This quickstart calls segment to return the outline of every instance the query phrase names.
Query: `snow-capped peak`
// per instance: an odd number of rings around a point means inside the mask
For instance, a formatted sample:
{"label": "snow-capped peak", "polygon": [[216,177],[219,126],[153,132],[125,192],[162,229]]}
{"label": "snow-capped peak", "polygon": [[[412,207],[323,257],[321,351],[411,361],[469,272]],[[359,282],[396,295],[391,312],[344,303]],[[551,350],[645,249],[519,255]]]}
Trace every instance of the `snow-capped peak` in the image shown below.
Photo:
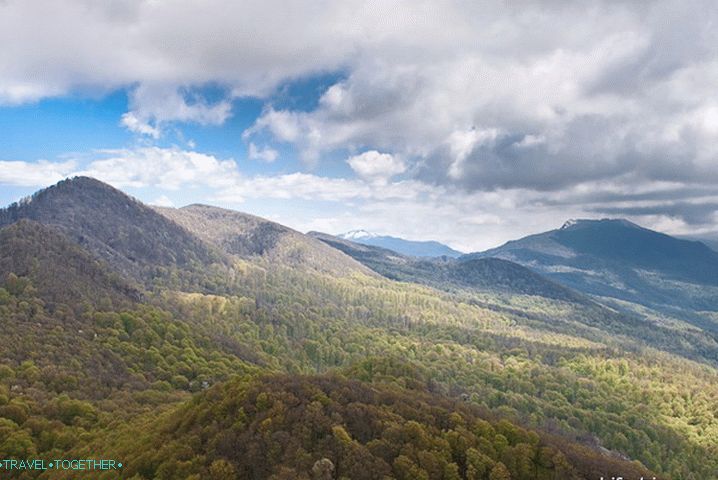
{"label": "snow-capped peak", "polygon": [[379,236],[375,234],[362,229],[358,230],[353,230],[337,236],[341,238],[349,240],[356,240],[361,239],[374,238]]}
{"label": "snow-capped peak", "polygon": [[569,228],[575,225],[581,221],[577,219],[569,219],[563,224],[561,228],[562,230],[565,229]]}

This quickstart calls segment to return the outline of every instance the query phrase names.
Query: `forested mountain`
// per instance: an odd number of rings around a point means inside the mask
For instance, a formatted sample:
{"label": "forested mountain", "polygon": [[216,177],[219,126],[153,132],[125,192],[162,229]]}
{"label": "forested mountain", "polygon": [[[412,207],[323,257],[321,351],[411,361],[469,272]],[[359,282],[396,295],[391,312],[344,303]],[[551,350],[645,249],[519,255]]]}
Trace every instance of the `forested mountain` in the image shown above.
{"label": "forested mountain", "polygon": [[[429,382],[418,374],[410,388],[384,382],[350,380],[346,376],[278,377],[230,381],[203,394],[194,402],[153,423],[140,436],[128,429],[120,433],[122,447],[116,447],[117,438],[101,441],[94,447],[115,450],[118,457],[134,451],[146,452],[138,462],[127,469],[129,476],[151,470],[163,477],[230,479],[234,478],[331,479],[335,478],[370,479],[396,478],[403,480],[430,479],[562,479],[599,478],[604,471],[621,471],[631,479],[652,474],[640,466],[568,443],[557,437],[525,430],[508,421],[495,419],[484,409],[428,392]],[[368,361],[362,363],[352,375],[406,375],[406,366],[391,365],[387,370],[385,362]],[[206,439],[199,446],[200,455],[189,461],[177,462],[179,452],[196,438]]]}
{"label": "forested mountain", "polygon": [[318,232],[309,232],[310,235],[343,252],[389,279],[421,283],[443,289],[472,289],[483,291],[536,295],[555,299],[587,303],[588,299],[516,263],[494,258],[483,258],[460,262],[450,258],[436,258],[424,259],[403,255],[390,249],[358,243]]}
{"label": "forested mountain", "polygon": [[491,257],[505,259],[525,265],[565,285],[590,294],[628,301],[668,311],[677,309],[718,311],[718,254],[701,242],[679,239],[643,228],[625,220],[569,220],[562,228],[512,241],[492,250],[462,256],[461,260]]}
{"label": "forested mountain", "polygon": [[[378,275],[329,244],[253,216],[202,206],[158,212],[95,180],[76,178],[36,194],[31,201],[3,210],[0,237],[0,458],[89,458],[108,455],[123,462],[123,472],[104,472],[101,478],[416,479],[591,479],[621,475],[695,480],[714,477],[718,469],[718,343],[702,329],[666,314],[627,315],[596,304],[550,293],[571,291],[549,282],[555,290],[538,289],[541,277],[509,262],[494,260],[460,264],[470,272],[431,271],[384,250],[368,249],[363,264],[397,270],[400,282]],[[77,472],[13,472],[6,472],[8,478],[76,478]],[[475,287],[458,284],[476,274]],[[421,279],[432,274],[442,280],[435,284]]]}
{"label": "forested mountain", "polygon": [[436,241],[416,241],[408,240],[396,237],[379,235],[373,234],[364,230],[355,230],[336,236],[339,238],[366,245],[379,247],[391,250],[407,256],[422,257],[458,257],[463,253],[453,249],[448,246]]}
{"label": "forested mountain", "polygon": [[149,285],[158,277],[165,281],[180,278],[185,286],[202,282],[203,272],[210,265],[227,263],[221,255],[181,227],[140,202],[103,183],[89,177],[77,177],[62,181],[0,211],[0,226],[7,225],[22,219],[26,219],[55,227],[69,239],[105,261],[120,273]]}
{"label": "forested mountain", "polygon": [[469,296],[471,302],[478,303],[498,311],[507,312],[538,319],[542,324],[555,328],[556,318],[536,316],[521,306],[517,310],[509,299],[516,295],[559,301],[583,312],[574,318],[589,327],[627,336],[650,345],[660,345],[667,350],[678,352],[691,358],[704,358],[714,363],[718,362],[718,342],[711,322],[694,313],[690,318],[700,325],[707,323],[707,330],[683,324],[679,330],[652,311],[642,311],[622,305],[614,306],[601,303],[534,272],[516,263],[497,258],[423,259],[405,256],[383,248],[363,245],[318,232],[310,232],[309,234],[344,252],[385,277],[394,280],[423,284],[442,290]]}
{"label": "forested mountain", "polygon": [[191,205],[181,208],[156,208],[157,211],[185,228],[202,239],[226,253],[248,259],[264,258],[270,265],[277,264],[317,269],[334,274],[345,275],[354,272],[370,273],[370,271],[357,262],[333,248],[329,248],[321,242],[282,225],[248,214],[205,205]]}

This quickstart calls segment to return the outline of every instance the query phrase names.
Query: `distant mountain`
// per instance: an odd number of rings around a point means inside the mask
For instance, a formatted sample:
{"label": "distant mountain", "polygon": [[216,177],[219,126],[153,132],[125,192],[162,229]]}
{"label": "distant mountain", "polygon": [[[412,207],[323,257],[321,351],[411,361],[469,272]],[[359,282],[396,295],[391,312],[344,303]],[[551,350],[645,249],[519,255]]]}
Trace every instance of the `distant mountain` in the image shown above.
{"label": "distant mountain", "polygon": [[415,241],[389,236],[382,236],[371,233],[364,230],[354,230],[337,236],[340,238],[363,244],[385,248],[399,253],[405,255],[417,257],[457,257],[464,254],[445,245],[435,241]]}
{"label": "distant mountain", "polygon": [[693,241],[698,241],[703,243],[713,250],[718,252],[718,234],[714,233],[713,234],[703,235],[683,235],[677,238]]}
{"label": "distant mountain", "polygon": [[379,235],[369,232],[365,230],[353,230],[337,236],[341,238],[349,240],[361,242],[361,240],[369,240],[373,238],[378,238]]}
{"label": "distant mountain", "polygon": [[339,275],[344,275],[357,271],[367,274],[370,270],[348,256],[316,239],[271,221],[245,213],[204,205],[190,205],[179,209],[157,207],[156,211],[185,228],[196,236],[227,254],[247,258],[263,257],[273,265],[277,265],[310,268]]}
{"label": "distant mountain", "polygon": [[419,283],[445,290],[464,289],[543,296],[549,298],[584,303],[588,300],[579,294],[516,263],[495,258],[480,258],[461,261],[451,258],[418,258],[401,254],[385,248],[357,243],[341,238],[317,232],[310,232],[309,234],[352,257],[383,276],[395,280]]}
{"label": "distant mountain", "polygon": [[501,247],[460,257],[462,261],[491,257],[509,260],[529,267],[567,286],[590,294],[619,299],[663,309],[684,308],[696,310],[718,310],[718,254],[701,242],[680,239],[644,228],[622,219],[568,221],[559,229],[508,242]]}

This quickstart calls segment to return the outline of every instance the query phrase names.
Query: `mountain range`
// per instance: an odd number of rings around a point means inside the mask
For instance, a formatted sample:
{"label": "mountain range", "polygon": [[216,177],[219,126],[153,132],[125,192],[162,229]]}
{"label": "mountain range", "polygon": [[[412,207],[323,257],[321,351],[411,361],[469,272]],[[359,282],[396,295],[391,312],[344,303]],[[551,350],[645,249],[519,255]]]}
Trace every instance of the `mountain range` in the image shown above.
{"label": "mountain range", "polygon": [[[465,271],[476,266],[478,260],[492,260],[496,268],[498,259],[508,261],[503,267],[521,265],[540,275],[542,281],[549,279],[576,292],[584,293],[625,311],[628,302],[687,319],[713,331],[718,327],[712,319],[713,314],[702,315],[695,312],[716,312],[718,305],[718,253],[701,241],[673,237],[643,228],[624,219],[603,219],[599,220],[569,220],[561,228],[511,241],[499,247],[484,251],[461,255],[452,259],[428,258],[424,260],[414,260],[397,249],[386,248],[394,253],[358,248],[356,244],[366,242],[350,238],[355,244],[350,248],[325,234],[309,233],[331,243],[376,271],[390,278],[427,281],[434,277],[441,284],[475,283],[476,278]],[[510,278],[494,273],[485,278],[485,287],[498,287],[503,279]],[[514,277],[528,279],[529,275],[517,272]],[[415,270],[413,276],[407,276],[409,270]],[[438,273],[450,270],[456,274]]]}
{"label": "mountain range", "polygon": [[442,289],[470,289],[474,290],[534,295],[571,301],[583,301],[587,300],[574,292],[516,263],[496,258],[482,258],[460,261],[450,258],[423,258],[402,254],[386,248],[358,243],[318,232],[309,232],[308,235],[318,239],[330,246],[345,253],[378,273],[393,280],[416,282]]}
{"label": "mountain range", "polygon": [[461,260],[484,258],[500,258],[522,264],[566,286],[595,296],[640,304],[662,311],[675,313],[682,310],[685,315],[692,316],[693,311],[717,311],[718,301],[718,253],[701,242],[676,238],[643,228],[628,221],[619,219],[579,220],[566,222],[561,228],[509,242],[497,248],[464,256]]}
{"label": "mountain range", "polygon": [[[306,234],[245,213],[202,205],[173,208],[152,208],[95,179],[80,177],[60,182],[0,211],[0,456],[10,458],[91,458],[99,452],[124,463],[122,472],[106,472],[106,478],[411,479],[590,479],[620,475],[626,478],[710,478],[718,469],[718,352],[715,253],[703,244],[673,238],[620,220],[570,222],[561,229],[511,242],[491,251],[459,256],[422,257],[319,233]],[[74,478],[75,472],[56,471],[53,478]]]}
{"label": "mountain range", "polygon": [[459,257],[462,253],[436,241],[413,241],[391,236],[384,236],[371,233],[365,230],[354,230],[336,236],[339,238],[366,245],[379,247],[391,250],[407,256],[422,257]]}

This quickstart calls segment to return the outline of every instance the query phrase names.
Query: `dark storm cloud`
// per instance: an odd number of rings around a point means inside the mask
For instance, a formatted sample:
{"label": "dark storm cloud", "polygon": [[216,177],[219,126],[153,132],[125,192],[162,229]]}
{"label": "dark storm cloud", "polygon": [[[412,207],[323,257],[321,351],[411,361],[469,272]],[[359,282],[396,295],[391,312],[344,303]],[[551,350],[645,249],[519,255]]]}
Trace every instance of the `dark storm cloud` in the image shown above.
{"label": "dark storm cloud", "polygon": [[687,225],[703,225],[715,223],[716,212],[718,212],[718,202],[711,203],[695,204],[683,202],[678,202],[670,204],[665,204],[650,206],[616,207],[594,207],[587,210],[603,215],[616,216],[636,216],[659,215],[683,220]]}
{"label": "dark storm cloud", "polygon": [[687,199],[698,199],[711,196],[718,197],[718,187],[698,187],[687,187],[671,188],[659,190],[642,192],[632,192],[629,187],[622,191],[605,191],[599,190],[575,194],[562,198],[548,197],[537,201],[536,203],[545,206],[559,206],[569,204],[609,204],[631,202],[655,202],[659,201],[668,202]]}

